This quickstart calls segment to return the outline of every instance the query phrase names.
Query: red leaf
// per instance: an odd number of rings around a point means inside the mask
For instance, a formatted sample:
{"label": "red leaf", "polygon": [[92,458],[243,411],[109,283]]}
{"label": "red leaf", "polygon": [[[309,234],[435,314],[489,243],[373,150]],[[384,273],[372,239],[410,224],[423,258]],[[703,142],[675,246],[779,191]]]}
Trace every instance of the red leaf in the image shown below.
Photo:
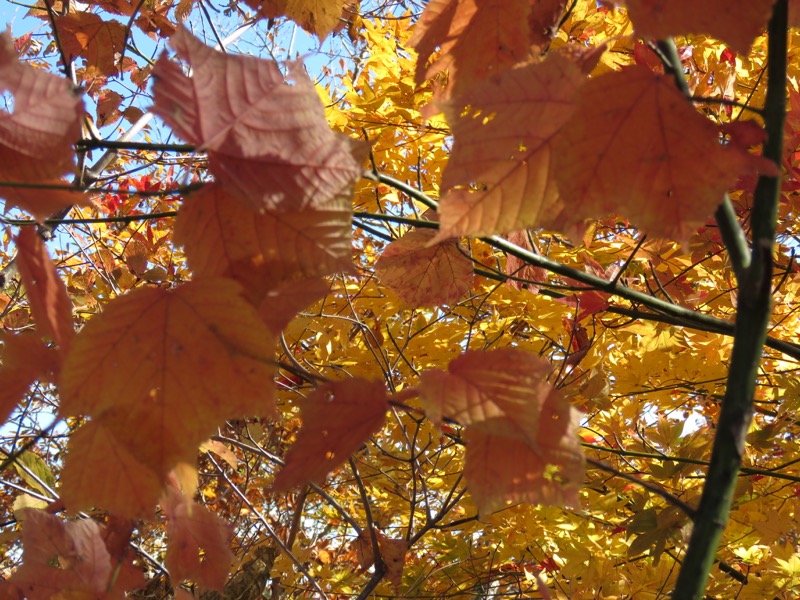
{"label": "red leaf", "polygon": [[375,271],[382,283],[391,289],[410,307],[434,306],[455,303],[470,289],[474,276],[472,261],[464,255],[467,251],[455,240],[448,240],[434,244],[430,243],[436,236],[435,230],[427,229],[414,229],[388,245],[375,265]]}
{"label": "red leaf", "polygon": [[354,378],[327,384],[318,388],[309,396],[301,401],[303,425],[294,444],[287,454],[284,467],[276,476],[273,487],[278,490],[285,490],[309,482],[320,483],[329,472],[341,464],[383,425],[388,405],[384,384],[379,381],[368,381]]}
{"label": "red leaf", "polygon": [[257,210],[271,209],[298,210],[311,206],[321,207],[350,187],[361,174],[364,144],[330,130],[326,122],[322,105],[312,83],[300,66],[292,65],[290,70],[294,85],[287,84],[275,63],[247,56],[223,54],[207,47],[181,27],[169,41],[179,56],[195,67],[191,77],[185,76],[180,65],[163,57],[159,60],[153,73],[157,80],[154,90],[155,104],[153,108],[181,137],[208,152],[210,168],[223,185]]}
{"label": "red leaf", "polygon": [[37,327],[41,334],[53,340],[64,354],[67,350],[74,334],[74,327],[72,317],[72,304],[67,293],[66,287],[58,275],[54,265],[47,252],[44,242],[33,227],[22,228],[16,239],[18,250],[17,263],[20,274]]}
{"label": "red leaf", "polygon": [[49,382],[53,380],[60,365],[60,360],[54,349],[46,347],[38,336],[30,334],[8,335],[4,334],[0,336],[3,342],[2,353],[2,366],[0,366],[0,423],[4,423],[17,404],[35,381]]}

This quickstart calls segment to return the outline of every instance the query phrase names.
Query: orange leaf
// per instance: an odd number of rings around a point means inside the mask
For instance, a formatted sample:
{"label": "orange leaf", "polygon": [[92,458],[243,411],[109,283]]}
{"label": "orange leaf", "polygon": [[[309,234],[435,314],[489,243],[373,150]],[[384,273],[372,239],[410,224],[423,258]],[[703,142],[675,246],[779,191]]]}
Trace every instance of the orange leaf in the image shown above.
{"label": "orange leaf", "polygon": [[661,39],[672,36],[694,34],[706,34],[726,42],[739,53],[748,54],[754,38],[763,32],[770,17],[774,0],[706,0],[702,1],[690,0],[627,0],[614,2],[627,6],[629,15],[637,33],[642,36],[654,39]]}
{"label": "orange leaf", "polygon": [[388,405],[385,388],[382,382],[354,378],[322,385],[301,402],[303,425],[294,444],[286,455],[285,466],[277,475],[273,484],[275,489],[284,490],[309,482],[320,483],[332,469],[341,464],[383,425]]}
{"label": "orange leaf", "polygon": [[304,279],[288,281],[268,291],[258,308],[259,313],[273,334],[278,336],[281,332],[297,313],[323,297],[330,290],[330,285],[325,279]]}
{"label": "orange leaf", "polygon": [[193,579],[208,588],[222,591],[227,580],[233,557],[230,547],[231,529],[221,518],[179,491],[176,486],[171,484],[161,501],[161,505],[167,520],[167,533],[168,541],[165,561],[171,577],[178,581],[185,579]]}
{"label": "orange leaf", "polygon": [[470,351],[451,361],[447,371],[426,371],[421,374],[420,390],[426,411],[436,423],[446,417],[467,426],[467,447],[465,475],[473,497],[483,513],[491,512],[510,502],[541,502],[577,505],[577,490],[583,481],[583,458],[577,434],[577,412],[546,379],[550,369],[549,364],[536,356],[518,349],[507,348],[493,351]]}
{"label": "orange leaf", "polygon": [[504,72],[444,106],[454,134],[454,149],[443,177],[444,189],[474,183],[483,191],[462,189],[449,192],[440,203],[441,237],[501,233],[531,227],[554,227],[562,208],[553,170],[553,155],[556,136],[575,111],[576,93],[584,78],[579,67],[560,54],[552,54],[543,62]]}
{"label": "orange leaf", "polygon": [[[103,313],[93,318],[75,338],[64,363],[60,385],[62,414],[86,414],[99,421],[134,458],[162,478],[179,462],[194,462],[198,445],[213,433],[216,426],[228,419],[244,415],[267,415],[273,410],[271,381],[274,373],[274,338],[255,311],[239,294],[240,287],[230,280],[208,279],[191,282],[172,290],[140,288],[110,303]],[[114,469],[114,456],[96,458]],[[98,494],[96,504],[103,505]]]}
{"label": "orange leaf", "polygon": [[208,152],[210,168],[223,185],[257,210],[271,209],[298,210],[311,206],[322,207],[349,187],[361,175],[364,144],[332,131],[327,124],[322,106],[313,84],[299,65],[290,65],[290,72],[295,85],[286,84],[276,63],[247,56],[222,54],[204,45],[181,27],[169,41],[179,56],[195,67],[191,77],[184,75],[181,65],[162,57],[152,73],[157,80],[154,89],[154,109],[178,135]]}
{"label": "orange leaf", "polygon": [[[31,214],[37,221],[41,222],[67,207],[75,205],[80,206],[89,204],[90,200],[86,194],[80,191],[74,191],[62,189],[49,189],[35,186],[36,184],[66,186],[70,185],[64,180],[45,180],[36,182],[32,187],[0,187],[0,195],[5,201],[6,212],[11,207],[17,207]],[[19,178],[14,178],[15,183]]]}
{"label": "orange leaf", "polygon": [[352,269],[351,201],[343,196],[336,196],[315,210],[264,211],[258,212],[229,196],[219,184],[210,184],[197,193],[188,197],[181,207],[175,226],[175,241],[184,246],[189,266],[196,275],[232,277],[244,286],[249,299],[256,302],[262,299],[266,291],[287,280],[316,277]]}
{"label": "orange leaf", "polygon": [[641,66],[633,66],[618,72],[613,72],[591,79],[582,89],[574,117],[563,130],[556,148],[556,172],[562,197],[573,199],[569,207],[571,221],[576,224],[587,218],[617,213],[629,218],[649,234],[674,239],[684,239],[707,220],[729,187],[735,183],[742,172],[757,166],[764,169],[764,160],[742,152],[740,148],[726,148],[720,144],[718,127],[696,112],[676,88],[671,77],[656,74]]}
{"label": "orange leaf", "polygon": [[472,261],[464,255],[465,251],[457,241],[448,240],[435,244],[431,244],[437,233],[432,229],[415,229],[389,244],[375,265],[375,270],[382,283],[391,289],[407,304],[412,307],[431,306],[456,303],[470,288],[474,277]]}
{"label": "orange leaf", "polygon": [[[385,573],[388,580],[397,588],[401,583],[402,575],[405,562],[405,558],[408,548],[408,542],[403,539],[392,539],[376,529],[376,537],[380,553],[386,569]],[[353,547],[360,567],[365,570],[372,566],[375,560],[372,542],[369,531],[363,529],[353,543]]]}
{"label": "orange leaf", "polygon": [[[467,0],[431,0],[426,6],[409,43],[419,54],[416,72],[416,83],[421,83],[446,69],[450,70],[448,96],[459,93],[502,69],[506,69],[527,57],[531,42],[531,0],[487,0],[483,1]],[[438,56],[430,67],[425,68],[436,48],[440,48]]]}
{"label": "orange leaf", "polygon": [[99,506],[110,513],[137,519],[151,517],[153,509],[163,491],[162,480],[164,476],[153,468],[142,463],[126,445],[125,441],[119,440],[113,423],[108,428],[101,419],[84,424],[72,435],[62,475],[61,496],[66,506],[73,510],[86,510]]}
{"label": "orange leaf", "polygon": [[[72,144],[80,139],[83,110],[81,98],[71,90],[68,82],[62,78],[20,63],[9,35],[0,35],[0,91],[13,93],[14,109],[12,113],[0,112],[0,179],[7,181],[42,181],[56,178],[72,169],[74,155]],[[7,189],[1,189],[2,195],[6,195]],[[39,189],[38,195],[45,194]]]}
{"label": "orange leaf", "polygon": [[126,26],[119,22],[114,20],[103,21],[100,16],[93,13],[80,11],[72,11],[64,16],[56,17],[55,20],[62,49],[68,58],[75,59],[80,57],[86,60],[87,67],[95,67],[100,74],[107,76],[113,76],[119,72],[116,63],[117,55],[123,51],[126,38]]}
{"label": "orange leaf", "polygon": [[117,580],[121,567],[125,574],[124,582],[128,590],[140,587],[145,583],[141,572],[133,569],[129,560],[121,564],[112,558],[103,539],[101,526],[90,518],[67,523],[44,511],[27,508],[22,510],[22,536],[24,564],[18,568],[9,581],[12,587],[16,587],[21,597],[31,600],[46,600],[54,597],[108,599],[123,597],[124,591]]}
{"label": "orange leaf", "polygon": [[[518,289],[526,289],[534,293],[538,293],[540,286],[536,284],[546,282],[548,273],[546,269],[532,265],[525,261],[513,255],[509,254],[506,259],[506,263],[505,270],[506,274],[520,279],[524,279],[529,281],[519,281],[515,279],[510,279],[506,282],[509,286]],[[513,232],[505,236],[508,241],[526,250],[539,252],[531,243],[531,239],[527,231]]]}
{"label": "orange leaf", "polygon": [[30,334],[8,335],[3,333],[0,337],[3,341],[2,354],[2,366],[0,366],[0,423],[4,423],[17,404],[35,381],[52,381],[61,361],[53,349],[47,347],[38,336]]}
{"label": "orange leaf", "polygon": [[66,352],[74,335],[74,328],[72,316],[72,304],[67,293],[66,287],[58,275],[55,266],[50,258],[42,238],[33,227],[24,227],[17,236],[16,243],[18,249],[17,262],[18,268],[37,327],[42,335],[51,339],[58,345],[62,352]]}
{"label": "orange leaf", "polygon": [[245,0],[247,4],[268,18],[273,18],[281,16],[286,16],[299,24],[303,29],[318,36],[322,41],[337,27],[342,16],[344,7],[348,4],[350,0]]}

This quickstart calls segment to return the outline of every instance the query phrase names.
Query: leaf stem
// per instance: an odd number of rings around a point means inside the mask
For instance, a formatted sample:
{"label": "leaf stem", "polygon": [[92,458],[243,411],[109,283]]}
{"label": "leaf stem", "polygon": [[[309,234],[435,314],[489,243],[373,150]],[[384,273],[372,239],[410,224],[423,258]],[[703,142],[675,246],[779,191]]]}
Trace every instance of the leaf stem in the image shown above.
{"label": "leaf stem", "polygon": [[[753,241],[750,264],[743,272],[737,305],[736,330],[725,396],[720,411],[709,468],[692,534],[673,594],[674,598],[692,600],[701,598],[712,567],[719,542],[728,519],[745,446],[745,439],[753,414],[753,397],[771,313],[773,250],[780,192],[780,177],[761,176],[756,187],[751,220]],[[777,0],[768,30],[768,61],[767,88],[764,115],[768,139],[764,147],[764,155],[780,166],[785,115],[786,93],[788,0]]]}

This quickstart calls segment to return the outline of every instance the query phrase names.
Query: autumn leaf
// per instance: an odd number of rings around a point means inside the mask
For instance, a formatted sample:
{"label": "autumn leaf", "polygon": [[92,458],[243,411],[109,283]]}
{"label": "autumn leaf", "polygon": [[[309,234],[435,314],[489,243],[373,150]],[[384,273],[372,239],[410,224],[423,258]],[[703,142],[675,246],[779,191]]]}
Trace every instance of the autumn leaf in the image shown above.
{"label": "autumn leaf", "polygon": [[2,366],[0,366],[0,422],[4,422],[22,399],[24,395],[35,381],[49,382],[53,380],[60,364],[60,360],[55,350],[46,346],[38,336],[29,333],[13,335],[3,333],[0,337],[3,343],[2,350]]}
{"label": "autumn leaf", "polygon": [[248,298],[260,302],[268,290],[286,281],[304,278],[312,278],[352,269],[351,217],[352,211],[349,200],[342,196],[335,196],[315,210],[262,211],[258,212],[229,196],[219,184],[210,184],[197,193],[188,197],[181,207],[175,227],[175,241],[185,247],[188,262],[195,274],[205,276],[227,276],[239,281],[245,288]]}
{"label": "autumn leaf", "polygon": [[[375,531],[376,538],[381,558],[386,568],[386,578],[397,588],[401,583],[403,570],[405,562],[405,557],[409,547],[408,541],[403,539],[393,539],[379,531]],[[372,541],[369,531],[363,529],[354,541],[353,545],[360,568],[365,570],[373,566],[375,559]]]}
{"label": "autumn leaf", "polygon": [[295,85],[287,85],[276,63],[251,57],[226,55],[209,48],[182,28],[169,40],[178,55],[194,67],[191,78],[186,76],[178,64],[163,57],[159,60],[153,73],[157,81],[154,87],[154,109],[182,138],[208,152],[210,168],[229,192],[258,210],[298,210],[310,207],[322,207],[349,188],[362,172],[363,144],[333,131],[328,127],[320,101],[309,78],[298,65],[290,65],[290,73]]}
{"label": "autumn leaf", "polygon": [[[62,78],[19,62],[17,54],[9,35],[0,35],[0,91],[13,94],[13,112],[0,112],[0,179],[7,181],[40,182],[57,178],[72,169],[74,157],[72,145],[80,138],[83,113],[82,100],[72,91],[68,82]],[[37,190],[37,195],[45,195],[41,190]],[[2,189],[4,197],[8,190]]]}
{"label": "autumn leaf", "polygon": [[[515,279],[507,279],[507,284],[511,287],[517,289],[525,289],[537,294],[540,288],[539,283],[547,282],[547,271],[543,268],[532,265],[513,255],[509,254],[506,258],[505,273]],[[538,249],[531,244],[532,236],[526,231],[513,232],[505,236],[508,241],[525,250],[538,253]]]}
{"label": "autumn leaf", "polygon": [[74,329],[72,317],[72,305],[65,286],[58,274],[41,237],[33,227],[22,228],[16,239],[18,251],[17,264],[21,279],[26,291],[28,302],[40,333],[54,341],[62,352],[66,352],[74,335]]}
{"label": "autumn leaf", "polygon": [[576,110],[576,92],[584,79],[581,70],[568,59],[558,54],[552,54],[543,62],[504,72],[445,105],[456,143],[441,182],[446,190],[474,183],[478,189],[456,189],[446,194],[440,204],[441,236],[479,235],[512,231],[530,227],[552,227],[558,224],[562,208],[554,171],[554,146],[559,133]]}
{"label": "autumn leaf", "polygon": [[622,2],[617,0],[615,4],[627,6],[630,17],[638,34],[656,40],[678,35],[699,34],[707,34],[724,41],[738,52],[744,54],[748,53],[753,41],[765,28],[770,16],[774,0],[707,0],[700,2],[689,0],[671,0],[667,3],[660,0],[626,0]]}
{"label": "autumn leaf", "polygon": [[380,258],[375,265],[375,271],[383,284],[393,291],[410,307],[433,306],[456,303],[469,289],[473,279],[473,262],[466,256],[467,252],[456,239],[432,244],[437,232],[431,229],[417,229],[408,232],[402,237],[390,243],[384,250]]}
{"label": "autumn leaf", "polygon": [[451,361],[447,372],[435,370],[422,372],[419,387],[427,414],[435,423],[447,418],[466,426],[468,434],[465,473],[473,498],[483,513],[491,512],[511,502],[529,502],[578,504],[577,491],[583,481],[583,457],[577,435],[577,413],[556,389],[546,380],[551,365],[532,354],[513,347],[486,352],[474,351],[468,352]]}
{"label": "autumn leaf", "polygon": [[[140,288],[115,301],[100,315],[91,320],[75,338],[65,361],[60,384],[62,415],[81,414],[90,416],[107,428],[136,460],[163,478],[176,463],[194,461],[199,444],[211,435],[218,424],[241,415],[269,415],[273,409],[271,380],[274,370],[274,338],[252,307],[241,298],[239,286],[232,281],[220,279],[203,279],[186,284],[172,291],[154,288]],[[109,466],[115,465],[113,455],[97,458]],[[146,439],[139,435],[140,427],[150,433]],[[100,489],[95,486],[95,496],[101,505]]]}
{"label": "autumn leaf", "polygon": [[329,291],[330,285],[325,279],[317,278],[311,278],[286,281],[268,290],[258,306],[258,312],[273,334],[277,336],[298,312],[308,307],[321,298]]}
{"label": "autumn leaf", "polygon": [[[22,536],[24,564],[15,571],[8,582],[24,597],[30,600],[45,600],[56,597],[111,599],[121,597],[124,591],[140,587],[145,583],[141,571],[133,570],[129,562],[122,564],[112,559],[103,539],[101,526],[89,518],[66,522],[41,510],[23,509]],[[118,581],[120,567],[125,574],[122,582]]]}
{"label": "autumn leaf", "polygon": [[120,22],[113,20],[104,21],[98,14],[82,11],[70,11],[67,15],[55,17],[60,43],[65,54],[72,59],[82,58],[86,60],[87,67],[95,67],[100,74],[107,76],[113,76],[119,72],[116,63],[118,54],[122,52],[127,38],[126,27]]}
{"label": "autumn leaf", "polygon": [[322,385],[301,402],[303,424],[296,440],[285,457],[285,465],[277,475],[273,487],[277,490],[284,490],[309,482],[320,483],[329,472],[341,464],[382,426],[388,406],[383,382],[353,378]]}
{"label": "autumn leaf", "polygon": [[339,24],[345,6],[349,3],[348,0],[246,0],[247,4],[267,18],[273,18],[285,16],[293,20],[305,30],[318,36],[320,40],[324,40]]}
{"label": "autumn leaf", "polygon": [[695,110],[675,87],[671,78],[653,73],[645,67],[633,66],[620,71],[605,74],[588,81],[582,89],[574,115],[560,135],[555,150],[557,178],[561,197],[572,199],[569,206],[571,221],[576,224],[585,218],[616,213],[628,218],[650,235],[683,240],[707,220],[726,192],[736,181],[741,173],[757,166],[764,167],[757,157],[721,145],[719,129]]}
{"label": "autumn leaf", "polygon": [[169,485],[166,493],[160,502],[167,520],[167,541],[166,564],[172,578],[177,581],[188,579],[195,580],[207,588],[222,591],[228,576],[233,557],[230,547],[231,529],[219,516],[211,512],[204,506],[195,502],[173,485]]}

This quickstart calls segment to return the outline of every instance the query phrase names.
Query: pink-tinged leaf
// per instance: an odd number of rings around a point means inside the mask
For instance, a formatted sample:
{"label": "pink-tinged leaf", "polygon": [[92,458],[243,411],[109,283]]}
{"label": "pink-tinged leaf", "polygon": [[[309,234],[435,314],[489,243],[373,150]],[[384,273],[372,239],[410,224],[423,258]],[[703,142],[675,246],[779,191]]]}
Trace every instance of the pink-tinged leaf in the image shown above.
{"label": "pink-tinged leaf", "polygon": [[[546,269],[535,266],[513,255],[508,254],[506,260],[505,273],[515,278],[507,280],[508,286],[518,289],[525,289],[537,294],[540,288],[538,284],[548,281],[548,273]],[[505,236],[508,241],[525,250],[530,251],[539,252],[532,243],[531,237],[526,230],[517,232],[513,232]]]}
{"label": "pink-tinged leaf", "polygon": [[335,468],[341,464],[383,425],[388,405],[385,388],[382,382],[354,378],[327,384],[318,388],[306,398],[300,401],[303,424],[296,440],[286,456],[285,465],[275,478],[274,489],[284,490],[310,482],[319,483]]}
{"label": "pink-tinged leaf", "polygon": [[175,242],[184,246],[189,266],[196,276],[223,276],[235,279],[243,285],[249,300],[259,303],[266,292],[283,282],[301,278],[313,278],[352,269],[351,201],[343,196],[334,197],[316,209],[258,212],[231,197],[217,184],[211,184],[186,199],[181,207],[175,226]]}
{"label": "pink-tinged leaf", "polygon": [[[49,189],[34,186],[30,187],[0,187],[0,197],[4,200],[6,212],[11,207],[16,207],[32,215],[37,221],[42,222],[63,209],[70,206],[80,206],[90,204],[88,195],[80,191],[74,191],[63,189]],[[68,182],[64,180],[45,180],[34,183],[38,185],[46,185],[69,186]],[[19,176],[12,179],[19,182]]]}
{"label": "pink-tinged leaf", "polygon": [[[560,54],[551,54],[543,62],[501,73],[446,104],[445,108],[454,136],[454,149],[443,176],[443,188],[451,191],[445,195],[440,205],[441,237],[502,233],[532,227],[558,227],[563,209],[553,169],[553,151],[558,134],[575,112],[576,93],[584,79],[580,67]],[[478,189],[452,189],[471,184]]]}
{"label": "pink-tinged leaf", "polygon": [[101,420],[85,423],[71,438],[61,480],[61,495],[66,507],[73,511],[101,508],[110,513],[135,519],[150,518],[157,502],[163,491],[162,476],[152,468],[144,464],[121,442],[117,440],[115,429],[106,427]]}
{"label": "pink-tinged leaf", "polygon": [[191,579],[210,589],[222,591],[227,580],[231,564],[234,558],[230,546],[233,531],[221,518],[179,491],[175,485],[170,485],[161,501],[161,505],[167,520],[167,549],[165,562],[172,578],[176,581]]}
{"label": "pink-tinged leaf", "polygon": [[294,85],[287,84],[275,63],[251,57],[222,54],[204,45],[181,27],[169,41],[179,56],[193,66],[192,77],[187,77],[177,63],[161,57],[154,70],[154,111],[183,138],[208,152],[210,168],[223,185],[257,210],[273,209],[298,210],[311,206],[323,206],[331,199],[346,191],[361,174],[365,149],[364,144],[332,131],[327,124],[322,105],[311,81],[299,65],[289,66]]}
{"label": "pink-tinged leaf", "polygon": [[[532,0],[488,0],[477,2],[469,0],[431,0],[425,7],[409,43],[419,53],[416,71],[416,80],[419,84],[447,69],[449,73],[448,95],[457,94],[503,69],[507,69],[527,56],[531,45],[530,17]],[[429,68],[428,62],[438,47],[440,52]]]}
{"label": "pink-tinged leaf", "polygon": [[[13,112],[0,112],[0,179],[7,181],[32,181],[39,182],[57,178],[71,170],[74,158],[73,144],[80,139],[82,118],[84,113],[81,97],[73,92],[67,80],[20,62],[9,35],[3,34],[0,38],[0,91],[12,93],[14,103]],[[39,191],[40,196],[46,192]]]}
{"label": "pink-tinged leaf", "polygon": [[325,279],[304,279],[287,281],[268,291],[259,305],[258,310],[263,320],[277,337],[295,315],[324,296],[330,290],[330,285]]}
{"label": "pink-tinged leaf", "polygon": [[427,371],[422,373],[419,387],[426,412],[436,423],[448,418],[467,426],[467,447],[465,475],[473,497],[483,513],[490,512],[512,502],[537,502],[576,505],[577,489],[582,485],[584,460],[577,434],[578,413],[546,379],[551,365],[536,356],[518,349],[507,348],[493,351],[470,351],[451,361],[447,371]]}
{"label": "pink-tinged leaf", "polygon": [[568,216],[574,226],[591,217],[601,217],[610,213],[625,216],[650,235],[684,240],[711,215],[725,193],[737,180],[741,173],[757,169],[777,171],[760,158],[746,153],[738,147],[721,146],[719,128],[697,112],[675,86],[672,78],[653,73],[649,69],[637,65],[591,79],[582,88],[573,118],[563,129],[556,145],[555,168],[561,197],[571,199]]}
{"label": "pink-tinged leaf", "polygon": [[542,414],[543,426],[536,446],[514,437],[493,434],[468,426],[465,436],[467,447],[465,459],[464,475],[471,495],[481,514],[485,515],[517,503],[542,504],[573,507],[580,506],[579,491],[584,481],[584,461],[577,434],[577,417],[570,420],[569,415],[561,415],[557,418],[549,417]]}
{"label": "pink-tinged leaf", "polygon": [[474,276],[472,261],[466,255],[467,251],[456,240],[448,240],[438,243],[432,243],[437,234],[433,229],[415,229],[387,245],[375,266],[375,271],[382,283],[394,292],[407,304],[412,307],[433,306],[456,303],[470,289]]}
{"label": "pink-tinged leaf", "polygon": [[[196,458],[197,447],[211,435],[219,424],[242,415],[269,415],[273,409],[271,381],[274,373],[274,338],[253,307],[242,298],[238,284],[226,279],[212,278],[192,281],[173,290],[140,288],[110,303],[102,313],[90,320],[73,341],[61,372],[61,410],[63,415],[83,414],[102,424],[136,461],[162,478],[179,462],[193,462]],[[116,464],[113,456],[96,460],[107,461],[106,472]],[[97,489],[96,503],[102,504],[101,490]]]}
{"label": "pink-tinged leaf", "polygon": [[66,352],[74,335],[74,327],[72,317],[72,304],[67,293],[66,286],[60,278],[41,237],[33,227],[22,228],[16,239],[16,244],[18,249],[17,262],[19,272],[38,331],[55,342],[62,352]]}
{"label": "pink-tinged leaf", "polygon": [[[120,566],[127,574],[125,582],[137,588],[145,582],[140,572],[137,578],[129,560],[124,565],[112,559],[102,536],[103,528],[93,520],[83,519],[72,522],[66,522],[41,510],[22,509],[22,522],[23,564],[11,577],[8,583],[18,592],[19,596],[32,600],[48,600],[52,598],[75,598],[110,599],[120,597],[125,590],[115,585]],[[116,595],[108,592],[115,591]]]}
{"label": "pink-tinged leaf", "polygon": [[60,358],[54,349],[46,346],[38,336],[31,334],[22,334],[14,335],[2,334],[0,337],[3,341],[2,354],[2,366],[0,366],[0,423],[4,423],[24,395],[35,381],[49,382],[53,380],[60,364]]}
{"label": "pink-tinged leaf", "polygon": [[674,36],[693,34],[706,34],[724,41],[740,53],[748,54],[754,38],[764,31],[770,16],[774,0],[704,0],[699,2],[695,0],[627,0],[614,2],[627,6],[629,15],[637,33],[641,36],[653,39],[661,39]]}
{"label": "pink-tinged leaf", "polygon": [[104,76],[113,76],[119,73],[116,62],[123,51],[127,37],[127,30],[125,25],[115,20],[104,21],[98,14],[82,11],[70,11],[67,15],[55,17],[55,21],[61,46],[67,57],[74,60],[80,58],[85,59],[87,67],[96,69],[98,73]]}

